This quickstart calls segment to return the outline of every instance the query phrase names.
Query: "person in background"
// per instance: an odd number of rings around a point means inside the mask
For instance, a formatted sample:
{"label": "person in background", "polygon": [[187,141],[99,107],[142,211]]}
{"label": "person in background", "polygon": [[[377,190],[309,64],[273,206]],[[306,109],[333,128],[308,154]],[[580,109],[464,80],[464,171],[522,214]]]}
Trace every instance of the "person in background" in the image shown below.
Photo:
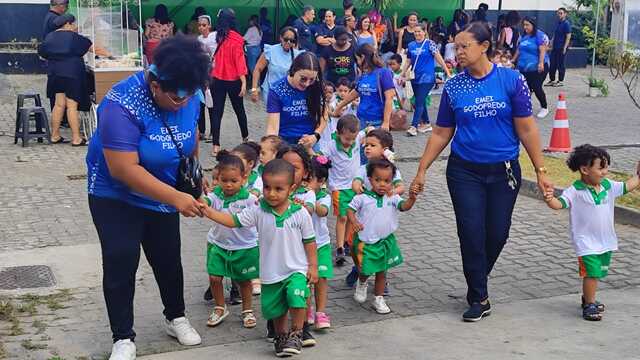
{"label": "person in background", "polygon": [[248,21],[248,27],[243,38],[244,38],[246,46],[247,67],[250,75],[252,73],[262,50],[261,41],[262,43],[262,35],[259,22],[259,17],[256,15],[251,15]]}
{"label": "person in background", "polygon": [[268,18],[268,11],[266,7],[261,7],[259,12],[260,16],[259,22],[262,35],[262,45],[269,44],[273,44],[274,38],[273,40],[274,32],[273,27],[271,22]]}
{"label": "person in background", "polygon": [[340,77],[345,77],[350,81],[354,81],[356,76],[355,67],[356,62],[355,57],[356,46],[349,41],[350,37],[345,28],[339,25],[335,30],[335,42],[323,50],[320,59],[320,65],[327,80],[336,85]]}
{"label": "person in background", "polygon": [[497,18],[495,30],[494,35],[494,40],[497,44],[498,41],[503,28],[507,26],[506,18],[506,14],[502,13],[504,14],[500,14]]}
{"label": "person in background", "polygon": [[343,0],[343,9],[344,15],[336,18],[336,25],[344,26],[346,27],[347,25],[345,19],[350,16],[354,18],[356,18],[355,11],[356,11],[355,6],[353,2],[353,0]]}
{"label": "person in background", "polygon": [[199,17],[203,15],[207,15],[207,13],[204,7],[200,6],[196,7],[192,16],[191,17],[189,22],[185,25],[184,29],[184,33],[187,34],[191,35],[195,35],[199,34],[199,20],[198,22]]}
{"label": "person in background", "polygon": [[246,113],[244,107],[243,98],[246,93],[246,76],[248,72],[244,51],[244,40],[237,30],[237,22],[235,12],[229,8],[219,10],[216,29],[217,33],[216,39],[218,47],[214,57],[215,66],[211,72],[212,81],[210,88],[213,98],[214,116],[213,120],[212,137],[213,146],[211,155],[216,157],[220,149],[220,127],[227,96],[230,100],[238,121],[243,142],[247,141],[249,136]]}
{"label": "person in background", "polygon": [[[533,118],[529,92],[522,76],[514,70],[497,67],[488,60],[492,54],[492,34],[485,22],[472,22],[455,37],[458,59],[465,70],[451,79],[445,84],[438,113],[437,124],[424,150],[416,176],[412,183],[410,191],[424,192],[425,173],[451,141],[451,148],[446,171],[447,184],[454,209],[461,252],[463,269],[468,288],[466,297],[469,307],[463,315],[463,320],[469,322],[479,321],[491,313],[488,286],[488,278],[509,237],[512,215],[520,187],[521,173],[519,162],[520,142],[526,151],[535,171],[539,190],[543,193],[553,189],[553,184],[547,179],[538,128]],[[496,111],[464,111],[479,106]]]}
{"label": "person in background", "polygon": [[357,44],[356,49],[366,44],[373,46],[377,51],[378,45],[376,37],[373,29],[373,25],[370,18],[366,15],[362,15],[359,20],[356,28]]}
{"label": "person in background", "polygon": [[536,96],[541,106],[541,108],[536,116],[541,119],[549,114],[546,96],[543,87],[543,83],[549,68],[549,56],[547,52],[547,47],[549,43],[549,39],[545,33],[538,29],[535,20],[526,16],[522,22],[524,33],[521,39],[514,57],[514,63],[517,64],[517,69],[522,73],[526,80],[529,88]]}
{"label": "person in background", "polygon": [[335,14],[333,10],[327,9],[329,10],[325,10],[324,17],[323,16],[324,22],[316,27],[315,39],[317,46],[317,55],[321,56],[323,54],[324,50],[334,44],[336,40],[334,36],[334,32],[336,28],[335,21]]}
{"label": "person in background", "polygon": [[[297,49],[297,33],[293,27],[284,27],[280,32],[280,43],[275,45],[270,45],[266,44],[263,52],[259,58],[253,72],[252,81],[252,86],[250,92],[252,102],[257,102],[261,93],[263,102],[266,106],[270,88],[279,80],[286,76],[294,60],[303,50]],[[261,75],[266,67],[267,73],[261,87],[258,87]]]}
{"label": "person in background", "polygon": [[415,41],[415,37],[414,32],[418,24],[418,14],[415,12],[410,12],[407,16],[407,25],[402,27],[399,32],[398,38],[397,53],[401,54],[405,52],[408,46],[411,42]]}
{"label": "person in background", "polygon": [[144,45],[144,53],[147,59],[147,64],[152,64],[153,60],[154,50],[158,45],[161,40],[170,37],[174,35],[176,29],[174,24],[169,17],[168,10],[165,4],[160,4],[155,7],[154,16],[145,21],[145,27],[144,36],[145,40]]}
{"label": "person in background", "polygon": [[350,41],[354,46],[357,44],[358,38],[356,34],[356,31],[357,21],[355,17],[351,15],[348,15],[344,17],[344,21],[345,25],[344,26],[347,32],[350,36]]}
{"label": "person in background", "polygon": [[[216,39],[217,33],[211,29],[211,17],[208,15],[201,15],[198,19],[198,30],[200,34],[198,37],[198,41],[202,43],[212,63],[212,67],[214,66],[213,61],[213,56],[217,48],[217,43]],[[213,107],[208,107],[206,103],[200,103],[200,113],[198,121],[199,136],[199,140],[204,140],[206,131],[205,107],[207,108],[211,125],[210,125],[213,130]],[[208,92],[207,96],[210,96],[210,92]],[[212,104],[208,105],[212,106]]]}
{"label": "person in background", "polygon": [[520,35],[519,31],[517,27],[520,22],[520,16],[518,12],[514,10],[507,12],[506,21],[506,25],[501,30],[498,38],[497,47],[499,49],[505,49],[509,51],[513,57],[514,56],[518,46]]}
{"label": "person in background", "polygon": [[48,60],[47,98],[55,98],[55,104],[52,111],[52,127],[51,141],[55,144],[68,142],[60,134],[59,129],[65,112],[72,132],[71,146],[86,146],[86,139],[81,138],[78,109],[86,111],[89,107],[88,85],[83,57],[92,46],[92,42],[87,38],[78,34],[74,16],[70,14],[65,14],[57,17],[53,20],[53,24],[58,27],[57,30],[48,34],[38,48],[38,54]]}
{"label": "person in background", "polygon": [[477,8],[477,9],[474,13],[473,18],[472,16],[472,21],[480,21],[487,22],[486,15],[489,9],[489,5],[485,3],[480,3]]}
{"label": "person in background", "polygon": [[53,22],[58,16],[65,14],[68,9],[69,0],[51,0],[49,10],[45,16],[43,23],[42,37],[43,41],[47,35],[57,29]]}
{"label": "person in background", "polygon": [[315,10],[313,6],[309,5],[304,5],[302,12],[302,16],[298,18],[293,22],[293,26],[296,30],[298,34],[298,44],[301,49],[309,51],[315,52],[315,42],[314,33],[312,29],[313,21],[315,17]]}
{"label": "person in background", "polygon": [[442,16],[438,16],[434,21],[431,26],[431,30],[430,33],[439,34],[446,34],[447,30],[445,25],[444,24],[444,19]]}
{"label": "person in background", "polygon": [[405,65],[402,77],[407,78],[407,72],[410,66],[415,76],[411,81],[411,85],[415,96],[415,109],[412,124],[407,131],[408,136],[417,136],[417,132],[426,133],[432,130],[431,126],[429,122],[428,110],[425,105],[427,97],[435,84],[436,79],[435,74],[435,61],[439,64],[446,73],[448,77],[452,77],[435,43],[426,37],[426,31],[423,25],[419,23],[414,31],[416,40],[408,45],[407,54],[408,60]]}
{"label": "person in background", "polygon": [[[568,14],[566,8],[562,7],[558,9],[557,14],[559,20],[554,33],[552,41],[549,77],[549,82],[544,86],[552,86],[559,87],[563,86],[563,82],[565,77],[565,57],[571,41],[572,32],[572,28],[571,24],[567,18]],[[556,70],[558,73],[558,80],[556,83]]]}
{"label": "person in background", "polygon": [[456,9],[453,14],[453,18],[447,29],[447,34],[453,34],[453,36],[457,35],[466,25],[469,21],[468,15],[466,13],[463,9]]}

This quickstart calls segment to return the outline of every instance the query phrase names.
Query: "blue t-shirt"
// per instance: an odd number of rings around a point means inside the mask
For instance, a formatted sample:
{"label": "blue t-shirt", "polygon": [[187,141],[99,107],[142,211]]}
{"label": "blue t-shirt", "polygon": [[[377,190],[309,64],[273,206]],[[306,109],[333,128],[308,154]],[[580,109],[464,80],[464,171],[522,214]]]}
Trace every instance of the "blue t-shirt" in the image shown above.
{"label": "blue t-shirt", "polygon": [[[537,71],[539,59],[539,47],[544,44],[548,44],[549,39],[545,33],[538,29],[535,36],[525,34],[520,39],[519,47],[518,70],[525,72]],[[548,52],[545,52],[544,61],[545,64],[549,64],[549,56]]]}
{"label": "blue t-shirt", "polygon": [[268,113],[280,113],[279,135],[283,137],[298,138],[304,135],[313,134],[315,130],[314,126],[315,122],[311,118],[309,114],[307,105],[306,92],[297,89],[290,85],[286,76],[274,83],[269,92],[266,109]]}
{"label": "blue t-shirt", "polygon": [[364,74],[357,80],[356,89],[360,97],[360,103],[357,111],[357,115],[360,120],[362,125],[369,124],[376,126],[381,125],[383,118],[385,97],[384,92],[390,89],[395,89],[393,79],[393,74],[388,68],[378,68],[371,72]]}
{"label": "blue t-shirt", "polygon": [[468,161],[478,163],[495,163],[518,158],[519,150],[519,139],[514,128],[514,117],[526,117],[532,115],[532,108],[529,89],[523,76],[516,71],[505,68],[500,68],[494,65],[490,73],[481,79],[474,78],[466,70],[462,73],[455,76],[445,84],[437,119],[437,125],[441,127],[456,127],[451,147],[451,152]]}
{"label": "blue t-shirt", "polygon": [[98,108],[98,128],[90,143],[86,160],[88,172],[88,195],[110,198],[124,201],[132,205],[160,212],[175,212],[174,207],[159,202],[132,190],[126,185],[110,175],[103,153],[103,149],[125,152],[138,152],[139,164],[159,180],[171,186],[175,186],[179,162],[179,154],[167,130],[162,121],[163,117],[173,133],[176,141],[186,156],[191,155],[195,149],[200,102],[197,96],[192,97],[185,106],[176,112],[165,112],[158,108],[154,102],[148,86],[144,79],[144,72],[138,72],[117,84],[107,94]]}
{"label": "blue t-shirt", "polygon": [[571,24],[569,20],[565,19],[566,20],[559,21],[556,27],[554,34],[552,47],[556,50],[561,50],[564,46],[566,39],[567,35],[571,33]]}
{"label": "blue t-shirt", "polygon": [[436,43],[430,40],[426,40],[422,42],[413,41],[408,46],[407,56],[411,61],[415,74],[415,79],[411,82],[422,84],[435,82],[435,60],[434,56],[439,51]]}

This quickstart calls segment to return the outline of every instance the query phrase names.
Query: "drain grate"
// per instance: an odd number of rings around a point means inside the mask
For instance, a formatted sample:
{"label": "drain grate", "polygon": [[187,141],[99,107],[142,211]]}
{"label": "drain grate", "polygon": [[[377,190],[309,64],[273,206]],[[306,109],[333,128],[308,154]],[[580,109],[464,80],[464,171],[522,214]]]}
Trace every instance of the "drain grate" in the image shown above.
{"label": "drain grate", "polygon": [[49,287],[56,284],[55,278],[49,266],[39,265],[34,266],[18,266],[14,267],[0,268],[0,289],[5,290],[10,290],[26,288],[32,288]]}

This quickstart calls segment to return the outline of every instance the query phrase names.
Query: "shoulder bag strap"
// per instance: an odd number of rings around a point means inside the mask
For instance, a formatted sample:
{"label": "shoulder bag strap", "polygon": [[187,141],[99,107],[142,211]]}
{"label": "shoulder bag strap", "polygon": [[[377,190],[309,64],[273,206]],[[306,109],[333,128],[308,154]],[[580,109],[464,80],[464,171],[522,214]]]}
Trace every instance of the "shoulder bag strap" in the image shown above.
{"label": "shoulder bag strap", "polygon": [[168,125],[166,121],[166,113],[162,115],[161,119],[163,123],[163,124],[169,133],[172,141],[180,157],[181,158],[185,158],[184,154],[176,141],[172,131],[170,127]]}
{"label": "shoulder bag strap", "polygon": [[427,41],[429,41],[426,37],[422,44],[420,48],[420,51],[416,57],[415,61],[412,66],[412,71],[415,71],[415,67],[417,66],[418,60]]}

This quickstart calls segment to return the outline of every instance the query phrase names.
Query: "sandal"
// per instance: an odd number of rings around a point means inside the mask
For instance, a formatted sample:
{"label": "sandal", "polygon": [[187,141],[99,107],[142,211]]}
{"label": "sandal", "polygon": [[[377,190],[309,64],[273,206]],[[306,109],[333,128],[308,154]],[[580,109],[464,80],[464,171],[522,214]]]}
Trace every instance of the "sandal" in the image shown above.
{"label": "sandal", "polygon": [[243,326],[246,328],[254,328],[257,324],[257,320],[254,314],[253,315],[253,310],[245,310],[243,311],[241,317],[242,315]]}
{"label": "sandal", "polygon": [[218,145],[214,145],[211,152],[211,156],[215,158],[218,154],[220,150],[220,146]]}
{"label": "sandal", "polygon": [[590,321],[599,321],[603,318],[597,307],[595,303],[591,303],[586,305],[583,309],[583,319]]}
{"label": "sandal", "polygon": [[68,143],[71,141],[67,140],[66,140],[62,137],[61,137],[57,140],[51,140],[51,144],[59,144]]}
{"label": "sandal", "polygon": [[[229,314],[229,312],[226,306],[215,306],[207,321],[207,326],[212,327],[214,327],[221,323]],[[217,310],[221,310],[222,314],[218,314]]]}
{"label": "sandal", "polygon": [[[599,313],[601,313],[605,312],[605,306],[604,304],[597,301],[595,301],[595,304],[597,308]],[[585,302],[584,296],[582,296],[581,299],[581,308],[584,309],[587,305]]]}
{"label": "sandal", "polygon": [[76,144],[72,143],[71,146],[74,147],[78,147],[87,146],[87,141],[86,139],[82,139],[80,143]]}

